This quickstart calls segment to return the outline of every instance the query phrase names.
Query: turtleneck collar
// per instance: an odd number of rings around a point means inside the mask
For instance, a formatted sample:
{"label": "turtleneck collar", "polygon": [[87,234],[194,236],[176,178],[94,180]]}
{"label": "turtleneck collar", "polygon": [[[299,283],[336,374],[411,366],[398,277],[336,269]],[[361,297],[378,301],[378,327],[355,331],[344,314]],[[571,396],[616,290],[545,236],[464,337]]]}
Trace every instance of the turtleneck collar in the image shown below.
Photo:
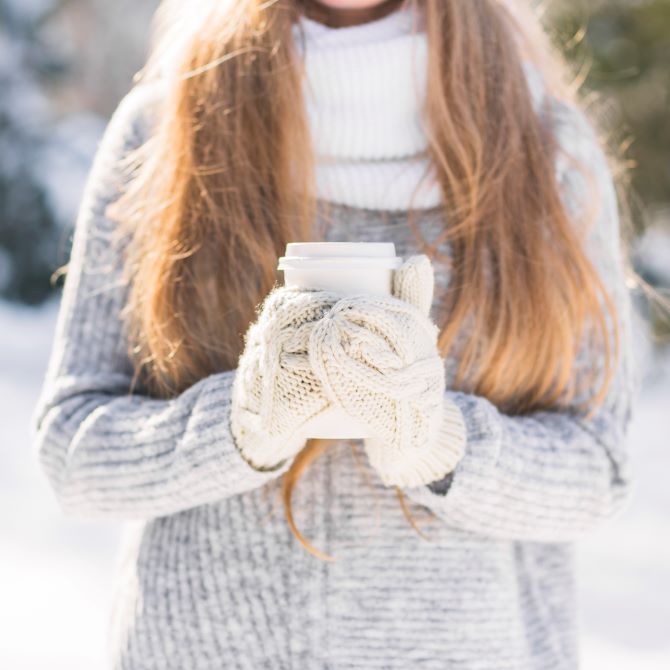
{"label": "turtleneck collar", "polygon": [[296,45],[305,65],[305,104],[315,152],[318,196],[328,200],[360,207],[390,210],[431,207],[439,204],[442,198],[437,184],[427,178],[421,190],[414,194],[420,178],[429,167],[426,137],[422,129],[420,109],[425,96],[427,67],[427,38],[419,17],[409,8],[402,7],[387,15],[364,24],[333,28],[302,15],[293,28]]}
{"label": "turtleneck collar", "polygon": [[[336,28],[320,23],[303,15],[293,27],[295,43],[305,65],[304,95],[308,121],[315,151],[317,195],[326,200],[358,207],[387,210],[406,210],[410,208],[429,208],[442,204],[441,192],[434,178],[427,152],[427,140],[422,124],[421,110],[426,91],[428,48],[423,16],[409,7],[402,7],[385,16],[363,24]],[[535,106],[538,110],[546,92],[542,75],[536,65],[526,61],[523,65]]]}

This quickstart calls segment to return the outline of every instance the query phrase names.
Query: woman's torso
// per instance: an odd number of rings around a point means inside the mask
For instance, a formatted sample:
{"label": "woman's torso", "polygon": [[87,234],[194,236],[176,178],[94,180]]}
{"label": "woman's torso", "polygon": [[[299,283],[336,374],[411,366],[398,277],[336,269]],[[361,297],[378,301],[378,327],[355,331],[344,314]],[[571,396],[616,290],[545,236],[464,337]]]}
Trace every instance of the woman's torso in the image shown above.
{"label": "woman's torso", "polygon": [[[281,478],[251,492],[134,526],[125,545],[113,621],[114,668],[130,670],[242,668],[407,669],[411,668],[524,669],[576,668],[571,546],[512,542],[466,533],[432,517],[424,507],[406,500],[410,512],[429,539],[419,536],[404,516],[394,489],[384,487],[368,463],[360,440],[334,442],[329,450],[310,466],[294,488],[293,509],[297,527],[316,548],[340,560],[325,562],[305,551],[288,527],[280,497]],[[334,205],[323,233],[325,240],[393,241],[402,257],[421,251],[403,212],[387,212]],[[419,211],[417,222],[423,236],[433,242],[444,226],[443,214],[437,209]],[[435,259],[434,317],[449,282],[448,261]],[[447,357],[444,364],[453,371],[453,358]]]}

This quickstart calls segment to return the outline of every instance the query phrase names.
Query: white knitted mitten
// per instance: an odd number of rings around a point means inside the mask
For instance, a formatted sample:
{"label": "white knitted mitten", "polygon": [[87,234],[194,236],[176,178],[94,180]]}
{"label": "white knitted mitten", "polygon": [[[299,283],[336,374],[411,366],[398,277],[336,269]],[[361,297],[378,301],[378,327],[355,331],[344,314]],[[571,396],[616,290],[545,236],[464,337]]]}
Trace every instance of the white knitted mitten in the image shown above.
{"label": "white knitted mitten", "polygon": [[341,296],[325,291],[280,286],[275,288],[267,295],[257,311],[257,318],[244,335],[245,347],[239,358],[232,390],[231,429],[236,445],[246,460],[257,470],[271,470],[280,467],[285,459],[292,457],[305,446],[306,439],[301,432],[304,424],[330,404],[319,381],[311,369],[306,347],[314,325]]}
{"label": "white knitted mitten", "polygon": [[416,486],[440,479],[451,471],[463,455],[465,432],[462,413],[445,395],[445,367],[437,346],[438,328],[429,317],[434,288],[433,268],[428,256],[421,254],[409,258],[394,274],[393,296],[362,294],[345,297],[338,301],[312,329],[309,344],[309,355],[313,370],[322,383],[325,393],[348,413],[369,425],[374,436],[365,440],[365,448],[370,464],[376,469],[386,486]]}

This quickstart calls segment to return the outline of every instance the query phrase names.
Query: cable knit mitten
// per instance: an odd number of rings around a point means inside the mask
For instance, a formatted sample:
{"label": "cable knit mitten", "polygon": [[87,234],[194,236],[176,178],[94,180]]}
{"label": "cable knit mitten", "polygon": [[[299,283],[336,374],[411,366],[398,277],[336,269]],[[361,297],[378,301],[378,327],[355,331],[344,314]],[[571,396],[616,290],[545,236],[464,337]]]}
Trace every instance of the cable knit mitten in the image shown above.
{"label": "cable knit mitten", "polygon": [[460,410],[448,400],[445,394],[445,367],[437,346],[438,328],[429,317],[434,288],[433,268],[429,258],[423,254],[411,257],[394,273],[393,296],[363,294],[348,296],[338,301],[312,329],[309,344],[309,354],[312,366],[328,397],[351,415],[368,424],[374,436],[364,440],[369,463],[376,469],[385,485],[416,486],[440,479],[451,471],[463,455],[465,428]]}
{"label": "cable knit mitten", "polygon": [[273,289],[266,297],[260,307],[256,321],[249,328],[244,336],[245,346],[239,359],[232,390],[231,429],[236,445],[246,460],[257,470],[271,470],[281,466],[284,460],[293,456],[302,449],[307,441],[301,431],[307,421],[327,407],[330,403],[310,365],[307,346],[313,326],[341,296],[325,291],[280,286]]}

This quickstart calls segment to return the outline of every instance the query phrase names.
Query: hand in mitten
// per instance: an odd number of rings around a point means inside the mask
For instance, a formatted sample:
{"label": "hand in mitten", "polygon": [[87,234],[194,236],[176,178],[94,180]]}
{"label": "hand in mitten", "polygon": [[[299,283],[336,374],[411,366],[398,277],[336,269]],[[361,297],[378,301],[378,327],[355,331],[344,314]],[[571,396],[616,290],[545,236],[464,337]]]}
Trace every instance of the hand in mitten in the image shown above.
{"label": "hand in mitten", "polygon": [[312,366],[328,397],[351,415],[369,425],[373,436],[364,440],[369,463],[376,469],[385,485],[416,486],[440,479],[450,472],[462,457],[465,439],[464,423],[460,411],[445,395],[445,367],[437,346],[438,328],[429,317],[434,288],[433,268],[429,258],[423,254],[410,257],[394,274],[393,296],[362,294],[345,297],[338,301],[312,329],[309,344],[309,354]]}
{"label": "hand in mitten", "polygon": [[331,404],[310,366],[307,346],[313,326],[341,296],[325,291],[283,287],[274,288],[266,297],[260,307],[256,321],[251,324],[244,337],[245,347],[239,358],[232,391],[231,430],[237,447],[250,465],[259,470],[271,470],[277,468],[303,448],[306,439],[300,430],[307,421]]}

